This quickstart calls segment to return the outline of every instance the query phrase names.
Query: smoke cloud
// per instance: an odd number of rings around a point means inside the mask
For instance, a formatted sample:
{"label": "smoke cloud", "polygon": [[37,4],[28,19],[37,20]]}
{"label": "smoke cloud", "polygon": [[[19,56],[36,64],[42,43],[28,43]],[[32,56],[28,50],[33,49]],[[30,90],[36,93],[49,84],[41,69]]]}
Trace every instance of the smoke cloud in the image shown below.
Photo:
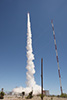
{"label": "smoke cloud", "polygon": [[35,72],[34,66],[35,67],[33,62],[34,58],[34,56],[32,52],[33,52],[32,47],[32,38],[31,40],[32,37],[30,23],[30,19],[29,14],[28,12],[28,17],[27,30],[27,48],[26,46],[27,50],[27,67],[26,67],[28,71],[27,70],[26,76],[27,74],[27,86],[29,87],[33,87],[36,83],[34,79],[34,76],[33,76]]}
{"label": "smoke cloud", "polygon": [[24,91],[26,94],[32,91],[33,89],[33,94],[37,94],[41,93],[41,87],[38,85],[36,83],[34,77],[35,71],[34,67],[35,68],[33,60],[34,60],[34,56],[32,46],[32,37],[31,30],[30,19],[29,12],[27,15],[28,19],[27,24],[27,47],[26,45],[27,53],[27,66],[26,67],[27,71],[26,76],[27,74],[27,83],[26,81],[27,87],[25,88],[21,87],[13,89],[13,92],[18,93],[20,93]]}

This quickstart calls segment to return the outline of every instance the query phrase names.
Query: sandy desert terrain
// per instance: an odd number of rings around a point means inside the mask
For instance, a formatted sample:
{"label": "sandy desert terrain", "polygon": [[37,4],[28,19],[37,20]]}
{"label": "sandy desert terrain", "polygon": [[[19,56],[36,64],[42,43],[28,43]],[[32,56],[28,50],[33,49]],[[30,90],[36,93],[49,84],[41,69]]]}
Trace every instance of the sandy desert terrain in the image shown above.
{"label": "sandy desert terrain", "polygon": [[[4,99],[2,100],[40,100],[42,99],[38,96],[35,96],[31,99],[27,99],[20,97],[4,97]],[[53,97],[44,97],[43,100],[63,100],[67,100],[67,98],[63,98]],[[52,98],[53,99],[51,99],[51,98]]]}

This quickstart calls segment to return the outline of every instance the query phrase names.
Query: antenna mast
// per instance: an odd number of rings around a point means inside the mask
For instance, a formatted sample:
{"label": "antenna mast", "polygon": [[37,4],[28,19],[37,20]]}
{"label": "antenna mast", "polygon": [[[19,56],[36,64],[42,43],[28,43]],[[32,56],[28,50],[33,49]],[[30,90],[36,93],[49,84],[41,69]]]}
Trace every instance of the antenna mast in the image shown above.
{"label": "antenna mast", "polygon": [[52,27],[53,31],[54,42],[55,46],[56,56],[58,68],[58,71],[60,84],[61,95],[63,93],[62,89],[61,80],[60,70],[59,66],[59,62],[58,55],[56,42],[55,33],[54,29],[53,20],[51,20]]}
{"label": "antenna mast", "polygon": [[41,100],[43,100],[43,58],[41,58]]}

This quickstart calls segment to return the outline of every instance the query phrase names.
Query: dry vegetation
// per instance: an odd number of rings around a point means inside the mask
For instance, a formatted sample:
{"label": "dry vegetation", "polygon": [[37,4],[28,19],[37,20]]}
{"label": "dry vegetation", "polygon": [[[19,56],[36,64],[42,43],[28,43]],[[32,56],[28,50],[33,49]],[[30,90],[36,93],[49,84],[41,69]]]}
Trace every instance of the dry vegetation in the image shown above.
{"label": "dry vegetation", "polygon": [[[26,97],[22,98],[23,97],[16,97],[10,96],[12,97],[7,97],[5,96],[3,100],[41,100],[40,96],[33,96],[33,98],[31,99],[26,99]],[[42,99],[45,100],[67,100],[67,98],[55,97],[46,97],[46,96]]]}

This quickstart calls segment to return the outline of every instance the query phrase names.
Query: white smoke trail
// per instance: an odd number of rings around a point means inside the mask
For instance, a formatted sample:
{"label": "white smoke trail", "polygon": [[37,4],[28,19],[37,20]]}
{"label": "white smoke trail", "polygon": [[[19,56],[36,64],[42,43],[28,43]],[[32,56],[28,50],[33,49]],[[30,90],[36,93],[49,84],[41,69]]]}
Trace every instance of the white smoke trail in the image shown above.
{"label": "white smoke trail", "polygon": [[34,56],[32,52],[33,52],[32,47],[32,38],[31,40],[32,36],[31,31],[30,21],[30,17],[28,12],[27,18],[28,16],[27,29],[27,48],[26,46],[27,50],[27,67],[26,67],[28,71],[27,70],[26,76],[27,74],[27,86],[29,87],[33,87],[36,83],[34,79],[33,73],[34,75],[35,71],[34,67],[35,67],[33,62],[34,58]]}
{"label": "white smoke trail", "polygon": [[26,67],[27,71],[26,76],[27,74],[27,87],[25,88],[21,87],[17,88],[14,88],[13,91],[15,93],[22,93],[24,90],[25,94],[27,94],[32,91],[33,88],[33,94],[40,94],[41,92],[41,87],[40,86],[36,84],[34,77],[35,69],[34,70],[35,65],[34,67],[34,61],[33,63],[34,57],[32,47],[32,37],[31,30],[30,19],[29,12],[27,15],[28,19],[27,26],[27,47],[26,45],[27,51],[27,66]]}

